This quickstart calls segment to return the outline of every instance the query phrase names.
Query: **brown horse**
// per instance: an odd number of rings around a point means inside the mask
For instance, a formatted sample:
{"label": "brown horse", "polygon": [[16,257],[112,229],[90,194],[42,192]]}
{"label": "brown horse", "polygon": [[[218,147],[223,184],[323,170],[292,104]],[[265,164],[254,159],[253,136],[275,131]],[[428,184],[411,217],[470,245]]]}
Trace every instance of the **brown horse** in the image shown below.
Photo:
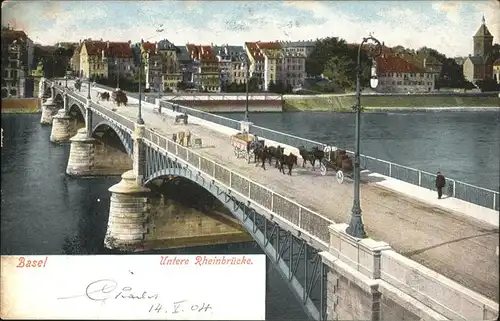
{"label": "brown horse", "polygon": [[266,146],[259,146],[253,150],[254,155],[256,164],[257,167],[258,165],[257,159],[258,161],[259,159],[261,163],[261,167],[266,171],[265,162],[269,157],[269,148]]}
{"label": "brown horse", "polygon": [[279,160],[279,169],[284,175],[285,173],[284,166],[286,165],[288,169],[288,175],[292,176],[291,175],[292,171],[294,165],[297,165],[297,156],[292,153],[288,154],[290,155],[281,155],[280,159]]}
{"label": "brown horse", "polygon": [[120,106],[122,103],[125,107],[127,105],[128,99],[126,94],[121,90],[118,90],[112,93],[112,97],[117,105]]}

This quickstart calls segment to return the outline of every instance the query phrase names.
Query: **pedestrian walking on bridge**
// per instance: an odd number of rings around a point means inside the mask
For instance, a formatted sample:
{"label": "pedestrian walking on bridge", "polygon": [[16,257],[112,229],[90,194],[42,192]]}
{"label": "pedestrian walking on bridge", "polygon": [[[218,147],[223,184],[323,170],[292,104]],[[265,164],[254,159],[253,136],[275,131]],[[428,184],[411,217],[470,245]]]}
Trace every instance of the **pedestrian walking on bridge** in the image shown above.
{"label": "pedestrian walking on bridge", "polygon": [[444,186],[445,188],[446,181],[444,176],[441,172],[437,172],[436,180],[435,183],[437,190],[438,195],[438,199],[440,199],[442,198],[443,190]]}

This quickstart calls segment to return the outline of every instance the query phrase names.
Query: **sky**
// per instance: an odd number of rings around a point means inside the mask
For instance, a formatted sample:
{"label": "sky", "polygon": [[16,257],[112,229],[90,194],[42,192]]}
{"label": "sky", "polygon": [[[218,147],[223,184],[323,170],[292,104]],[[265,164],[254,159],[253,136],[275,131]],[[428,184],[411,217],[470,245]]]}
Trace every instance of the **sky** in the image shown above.
{"label": "sky", "polygon": [[114,41],[154,41],[166,38],[178,45],[189,43],[243,45],[244,41],[307,40],[331,36],[343,38],[349,42],[358,43],[370,33],[388,46],[400,45],[415,49],[425,46],[436,49],[450,57],[466,56],[472,53],[472,37],[478,29],[484,14],[487,26],[494,37],[494,43],[499,43],[500,31],[500,0],[450,1],[232,1],[18,1],[2,1],[2,25],[9,24],[16,29],[24,30],[34,42],[49,45],[61,41],[77,42],[86,38]]}

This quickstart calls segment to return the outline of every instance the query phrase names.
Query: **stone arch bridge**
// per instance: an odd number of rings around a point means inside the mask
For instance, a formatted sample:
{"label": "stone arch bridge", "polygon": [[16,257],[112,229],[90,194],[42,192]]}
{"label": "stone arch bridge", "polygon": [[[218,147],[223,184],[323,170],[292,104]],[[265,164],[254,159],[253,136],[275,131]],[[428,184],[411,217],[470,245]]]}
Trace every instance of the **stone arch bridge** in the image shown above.
{"label": "stone arch bridge", "polygon": [[[72,142],[66,173],[76,176],[109,175],[111,169],[103,166],[106,160],[123,173],[121,182],[110,188],[111,196],[109,220],[105,243],[108,247],[132,249],[142,246],[151,232],[151,211],[157,204],[151,195],[151,183],[158,179],[181,177],[202,187],[221,202],[260,246],[284,279],[310,317],[315,320],[356,319],[369,320],[468,320],[492,320],[498,317],[498,301],[475,292],[393,251],[387,243],[366,239],[355,239],[345,233],[345,224],[339,224],[249,178],[217,161],[193,149],[174,142],[154,128],[134,122],[132,117],[114,111],[107,104],[94,102],[95,97],[87,97],[54,81],[46,80],[43,85],[51,95],[44,104],[42,119],[52,119],[51,141],[56,142]],[[114,139],[122,144],[121,158],[114,163],[108,149],[96,147],[104,136],[97,135],[102,127],[114,132]]]}

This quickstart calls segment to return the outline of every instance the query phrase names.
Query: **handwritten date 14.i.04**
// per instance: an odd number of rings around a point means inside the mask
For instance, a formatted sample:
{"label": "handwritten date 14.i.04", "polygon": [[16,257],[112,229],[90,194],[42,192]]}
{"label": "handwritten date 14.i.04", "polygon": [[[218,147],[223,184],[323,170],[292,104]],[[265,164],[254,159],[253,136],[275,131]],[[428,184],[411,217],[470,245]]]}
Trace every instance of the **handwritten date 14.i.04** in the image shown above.
{"label": "handwritten date 14.i.04", "polygon": [[174,314],[190,312],[208,313],[212,314],[212,308],[211,304],[202,302],[197,303],[186,300],[174,302],[169,305],[165,305],[165,306],[160,303],[155,303],[150,306],[149,311],[151,313],[167,313]]}

